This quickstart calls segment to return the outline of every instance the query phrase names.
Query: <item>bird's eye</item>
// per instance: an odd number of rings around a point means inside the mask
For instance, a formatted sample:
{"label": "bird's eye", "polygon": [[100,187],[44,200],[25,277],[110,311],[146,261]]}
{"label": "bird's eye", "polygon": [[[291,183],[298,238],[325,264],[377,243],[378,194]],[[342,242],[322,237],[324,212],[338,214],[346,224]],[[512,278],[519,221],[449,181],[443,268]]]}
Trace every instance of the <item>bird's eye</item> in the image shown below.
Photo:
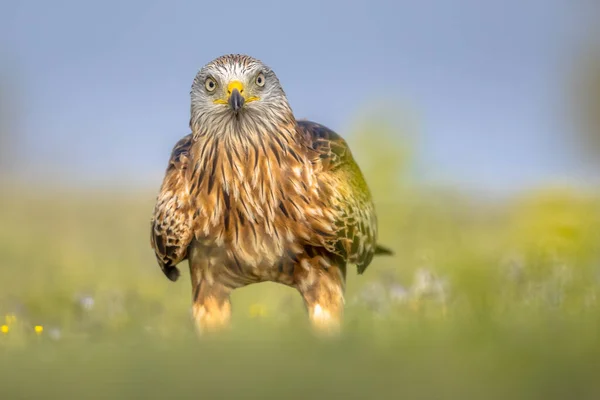
{"label": "bird's eye", "polygon": [[256,78],[256,84],[261,87],[263,87],[265,84],[265,77],[263,73],[260,73]]}
{"label": "bird's eye", "polygon": [[205,82],[205,87],[208,92],[212,92],[216,89],[217,85],[214,79],[210,78],[207,78]]}

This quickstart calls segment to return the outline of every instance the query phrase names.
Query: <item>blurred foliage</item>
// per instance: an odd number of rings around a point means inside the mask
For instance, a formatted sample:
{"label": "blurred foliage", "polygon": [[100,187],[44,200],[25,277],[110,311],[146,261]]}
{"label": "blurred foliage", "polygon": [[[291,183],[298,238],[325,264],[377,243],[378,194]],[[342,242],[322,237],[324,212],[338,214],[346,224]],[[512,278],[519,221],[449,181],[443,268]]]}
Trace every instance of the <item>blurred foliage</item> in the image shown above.
{"label": "blurred foliage", "polygon": [[598,291],[600,287],[600,244],[597,227],[600,220],[600,195],[563,188],[532,190],[505,201],[480,199],[457,191],[423,189],[409,179],[411,142],[398,139],[396,124],[365,119],[349,140],[373,190],[380,218],[381,242],[396,252],[393,257],[377,258],[362,277],[349,271],[345,331],[339,339],[321,341],[311,336],[301,299],[292,289],[272,284],[253,285],[233,293],[233,329],[216,337],[196,338],[190,318],[190,287],[187,273],[175,285],[164,278],[157,265],[149,245],[148,228],[155,192],[70,190],[53,187],[7,187],[0,194],[0,360],[1,391],[3,398],[37,398],[41,397],[100,398],[253,398],[349,398],[599,399],[600,385],[595,375],[600,359]]}
{"label": "blurred foliage", "polygon": [[395,200],[402,195],[411,176],[412,158],[415,144],[413,140],[413,134],[416,129],[409,114],[401,114],[396,110],[390,110],[385,106],[380,106],[375,108],[371,105],[356,117],[348,131],[347,140],[355,158],[367,179],[374,198],[379,201]]}

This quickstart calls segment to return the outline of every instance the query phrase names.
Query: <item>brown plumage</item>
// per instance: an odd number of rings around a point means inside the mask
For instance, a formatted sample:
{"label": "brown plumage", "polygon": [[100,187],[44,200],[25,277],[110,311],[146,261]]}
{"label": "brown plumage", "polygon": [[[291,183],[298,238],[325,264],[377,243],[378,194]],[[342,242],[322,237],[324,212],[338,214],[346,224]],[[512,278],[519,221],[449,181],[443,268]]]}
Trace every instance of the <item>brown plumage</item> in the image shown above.
{"label": "brown plumage", "polygon": [[180,276],[176,265],[188,258],[192,278],[194,315],[201,331],[226,325],[230,314],[229,294],[233,289],[261,281],[273,281],[297,288],[302,295],[315,328],[337,328],[341,320],[346,267],[348,263],[357,265],[359,273],[363,273],[375,254],[389,254],[389,250],[377,246],[377,221],[370,193],[361,172],[344,140],[328,128],[310,121],[296,121],[274,72],[257,60],[247,56],[229,55],[214,60],[199,72],[192,87],[191,133],[179,141],[173,150],[152,218],[151,242],[159,264],[167,277],[174,281]]}

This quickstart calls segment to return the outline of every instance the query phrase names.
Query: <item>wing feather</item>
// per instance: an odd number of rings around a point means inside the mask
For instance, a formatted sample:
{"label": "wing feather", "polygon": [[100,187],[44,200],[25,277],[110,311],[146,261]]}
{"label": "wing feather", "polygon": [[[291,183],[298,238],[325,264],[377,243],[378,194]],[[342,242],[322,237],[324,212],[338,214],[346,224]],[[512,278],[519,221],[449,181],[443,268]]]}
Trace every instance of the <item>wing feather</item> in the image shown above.
{"label": "wing feather", "polygon": [[310,121],[298,121],[298,128],[308,137],[313,149],[317,152],[322,169],[319,176],[322,187],[326,188],[329,206],[335,210],[336,220],[336,234],[329,244],[329,248],[334,248],[336,252],[349,262],[357,265],[358,272],[363,273],[375,254],[385,254],[384,248],[377,246],[377,220],[371,194],[361,171],[354,159],[348,145],[341,136],[324,126]]}
{"label": "wing feather", "polygon": [[192,228],[193,211],[190,200],[190,186],[186,177],[186,173],[190,158],[189,154],[192,142],[192,135],[190,134],[178,141],[172,151],[160,191],[158,195],[151,223],[151,245],[155,252],[157,260],[164,274],[172,281],[176,281],[180,275],[176,265],[187,258],[187,249],[193,237]]}

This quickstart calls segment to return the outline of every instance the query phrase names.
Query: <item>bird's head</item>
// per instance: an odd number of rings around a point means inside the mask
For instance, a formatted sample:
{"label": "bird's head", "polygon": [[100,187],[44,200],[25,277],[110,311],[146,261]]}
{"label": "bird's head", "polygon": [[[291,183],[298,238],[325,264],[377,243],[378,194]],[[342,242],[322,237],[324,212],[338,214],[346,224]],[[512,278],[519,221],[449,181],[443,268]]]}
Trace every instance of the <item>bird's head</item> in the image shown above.
{"label": "bird's head", "polygon": [[226,124],[245,122],[249,120],[260,121],[263,125],[271,121],[275,122],[287,119],[292,115],[287,99],[278,79],[273,71],[257,59],[243,55],[226,55],[218,58],[205,65],[197,74],[194,80],[191,91],[191,124],[200,129],[217,128]]}

